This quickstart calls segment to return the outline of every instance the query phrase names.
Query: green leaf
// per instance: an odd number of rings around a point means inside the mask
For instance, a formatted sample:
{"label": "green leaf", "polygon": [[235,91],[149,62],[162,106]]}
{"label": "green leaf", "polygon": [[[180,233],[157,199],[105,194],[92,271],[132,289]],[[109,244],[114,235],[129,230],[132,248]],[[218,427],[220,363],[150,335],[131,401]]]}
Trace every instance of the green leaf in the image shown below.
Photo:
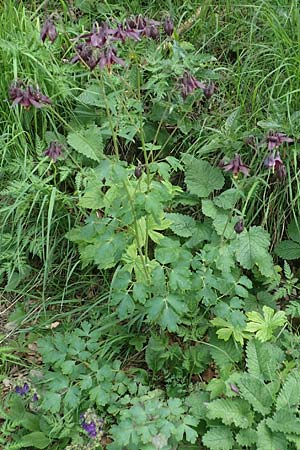
{"label": "green leaf", "polygon": [[294,241],[300,243],[300,228],[298,223],[294,220],[288,225],[288,236]]}
{"label": "green leaf", "polygon": [[273,261],[271,256],[268,252],[270,241],[269,233],[259,226],[253,226],[249,230],[244,230],[242,233],[237,235],[235,246],[235,251],[237,260],[244,269],[253,269],[256,265],[263,276],[269,277],[273,277],[274,273]]}
{"label": "green leaf", "polygon": [[103,155],[103,145],[102,136],[100,128],[95,125],[91,125],[89,128],[80,130],[77,132],[72,132],[68,134],[67,140],[70,146],[80,153],[87,157],[96,161],[99,161]]}
{"label": "green leaf", "polygon": [[272,418],[267,419],[266,423],[272,431],[277,432],[282,432],[285,434],[289,433],[292,434],[296,434],[300,435],[300,420],[293,411],[288,408],[284,408],[275,412]]}
{"label": "green leaf", "polygon": [[19,444],[21,444],[23,448],[24,447],[31,447],[39,449],[43,449],[48,447],[50,443],[50,441],[48,437],[43,433],[38,431],[36,431],[29,434],[22,436],[19,440]]}
{"label": "green leaf", "polygon": [[300,244],[297,242],[290,240],[283,240],[277,244],[274,250],[277,255],[282,258],[287,260],[291,260],[300,258]]}
{"label": "green leaf", "polygon": [[203,435],[202,440],[203,444],[210,450],[231,450],[234,444],[233,435],[229,427],[223,426],[213,426]]}
{"label": "green leaf", "polygon": [[64,398],[64,402],[67,407],[71,409],[74,409],[78,407],[80,403],[81,394],[80,396],[80,394],[81,392],[79,388],[75,386],[71,386],[68,390]]}
{"label": "green leaf", "polygon": [[213,201],[218,207],[225,209],[229,209],[231,210],[233,208],[240,197],[240,193],[237,189],[231,188],[233,189],[228,189],[220,194],[219,196],[215,197]]}
{"label": "green leaf", "polygon": [[284,326],[287,320],[286,315],[284,311],[279,311],[275,313],[274,309],[267,306],[263,306],[263,316],[259,313],[255,311],[246,313],[249,321],[247,324],[246,331],[248,332],[255,333],[256,338],[261,341],[264,342],[272,339],[274,333],[277,328]]}
{"label": "green leaf", "polygon": [[240,428],[247,428],[251,426],[253,421],[253,414],[247,401],[237,398],[235,399],[218,399],[211,402],[207,405],[208,412],[206,416],[210,419],[221,419],[225,425],[229,425],[233,424]]}
{"label": "green leaf", "polygon": [[155,372],[160,371],[167,359],[167,353],[166,349],[167,343],[167,338],[159,337],[161,336],[152,335],[148,343],[145,354],[145,359],[147,364],[149,368]]}
{"label": "green leaf", "polygon": [[[246,352],[247,356],[246,362],[249,373],[255,377],[260,378],[264,380],[271,380],[275,378],[280,366],[284,359],[284,352],[280,350],[280,348],[270,343],[262,343],[254,339],[248,341]],[[272,358],[269,356],[272,355]]]}
{"label": "green leaf", "polygon": [[241,396],[251,404],[254,410],[264,415],[269,414],[273,403],[273,398],[267,384],[266,384],[261,380],[249,374],[245,374],[238,380],[238,388],[239,386]]}
{"label": "green leaf", "polygon": [[185,182],[190,193],[198,196],[199,197],[207,197],[210,193],[214,191],[222,188],[224,184],[224,178],[222,173],[220,169],[213,167],[206,161],[194,158],[188,162],[186,169],[185,178]]}
{"label": "green leaf", "polygon": [[257,430],[257,450],[289,450],[287,442],[285,436],[281,433],[275,433],[270,430],[266,425],[265,420],[259,423]]}
{"label": "green leaf", "polygon": [[277,398],[276,409],[287,408],[285,407],[292,408],[300,405],[300,375],[298,370],[294,370],[289,374],[282,387]]}
{"label": "green leaf", "polygon": [[173,223],[168,227],[177,235],[183,237],[191,237],[194,232],[196,228],[196,222],[191,216],[183,215],[185,214],[173,213],[166,213],[165,215],[167,220],[169,220]]}
{"label": "green leaf", "polygon": [[244,430],[240,430],[235,436],[237,443],[243,447],[251,447],[252,444],[256,444],[257,440],[257,431],[252,429],[246,429]]}
{"label": "green leaf", "polygon": [[45,392],[43,396],[43,400],[41,406],[42,409],[49,411],[53,413],[58,413],[60,409],[61,401],[61,395],[57,393],[53,392]]}
{"label": "green leaf", "polygon": [[101,107],[101,108],[105,108],[105,98],[104,100],[103,95],[101,92],[100,86],[95,84],[92,84],[89,86],[79,95],[78,100],[83,103],[87,105]]}

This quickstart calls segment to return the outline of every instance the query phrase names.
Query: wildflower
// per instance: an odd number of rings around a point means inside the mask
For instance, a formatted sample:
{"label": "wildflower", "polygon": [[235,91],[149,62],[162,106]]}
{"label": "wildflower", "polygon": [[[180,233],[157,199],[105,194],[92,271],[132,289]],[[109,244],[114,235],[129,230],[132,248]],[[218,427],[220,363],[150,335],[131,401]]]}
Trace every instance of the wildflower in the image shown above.
{"label": "wildflower", "polygon": [[9,98],[13,101],[13,105],[20,104],[26,109],[30,109],[31,105],[37,108],[40,108],[44,106],[44,104],[51,104],[52,102],[50,98],[40,92],[39,89],[35,89],[31,86],[25,86],[24,81],[17,81],[10,86],[9,91]]}
{"label": "wildflower", "polygon": [[56,141],[52,141],[47,149],[45,150],[44,155],[47,156],[52,159],[54,163],[55,163],[58,157],[62,156],[62,150],[63,146],[62,144],[58,144]]}
{"label": "wildflower", "polygon": [[112,40],[118,40],[124,43],[127,38],[131,38],[139,42],[140,38],[141,31],[128,27],[129,28],[125,28],[120,24],[119,24],[116,29],[112,29],[108,30],[108,33],[112,36]]}
{"label": "wildflower", "polygon": [[272,169],[273,173],[275,172],[278,178],[281,179],[285,177],[286,175],[286,169],[278,151],[276,154],[273,152],[269,154],[269,156],[265,159],[264,164],[266,168]]}
{"label": "wildflower", "polygon": [[22,385],[24,386],[16,386],[15,391],[15,392],[21,396],[25,396],[30,390],[30,387],[29,386],[26,382]]}
{"label": "wildflower", "polygon": [[174,28],[174,24],[171,18],[172,17],[167,17],[164,22],[163,25],[164,30],[167,35],[170,36],[173,34]]}
{"label": "wildflower", "polygon": [[187,72],[186,71],[183,75],[182,80],[182,95],[184,99],[196,89],[198,88],[202,88],[203,90],[204,86],[203,83],[199,82],[196,78],[189,73]]}
{"label": "wildflower", "polygon": [[92,47],[101,48],[105,45],[108,39],[109,35],[109,29],[110,31],[108,24],[105,22],[100,25],[100,26],[96,23],[94,25],[91,33],[88,33],[81,36],[80,37],[85,39],[86,43],[92,46]]}
{"label": "wildflower", "polygon": [[97,417],[97,416],[94,411],[89,409],[85,413],[80,415],[81,425],[84,430],[88,433],[89,437],[94,438],[101,438],[103,434],[103,423],[104,423],[103,419]]}
{"label": "wildflower", "polygon": [[76,48],[78,54],[74,56],[71,61],[72,64],[77,62],[78,61],[82,61],[92,70],[95,68],[98,63],[100,58],[95,55],[92,46],[89,44],[83,43],[79,43]]}
{"label": "wildflower", "polygon": [[283,143],[285,142],[290,143],[294,142],[294,140],[283,133],[277,133],[279,132],[274,133],[270,132],[266,139],[267,140],[268,150],[271,151],[275,148],[279,146]]}
{"label": "wildflower", "polygon": [[206,85],[204,83],[203,92],[204,94],[207,99],[209,99],[213,94],[215,90],[215,84],[212,82]]}
{"label": "wildflower", "polygon": [[57,37],[58,35],[56,28],[53,22],[50,18],[48,18],[43,25],[43,26],[40,33],[40,37],[43,43],[46,39],[48,37],[51,42],[53,43]]}
{"label": "wildflower", "polygon": [[237,234],[238,234],[242,233],[244,229],[244,225],[243,220],[239,220],[234,226],[234,229]]}
{"label": "wildflower", "polygon": [[233,173],[233,177],[236,178],[240,172],[247,176],[249,175],[249,167],[242,163],[242,162],[241,158],[239,154],[236,154],[234,159],[233,159],[226,164],[222,161],[219,165],[223,170],[228,171],[232,171]]}
{"label": "wildflower", "polygon": [[143,171],[143,167],[141,163],[139,162],[136,168],[135,169],[134,173],[136,178],[139,179],[142,175]]}
{"label": "wildflower", "polygon": [[33,397],[32,398],[32,402],[35,402],[39,400],[39,398],[37,394],[38,393],[34,393]]}
{"label": "wildflower", "polygon": [[101,69],[105,67],[106,66],[110,66],[113,64],[119,64],[123,66],[125,66],[125,62],[120,58],[117,56],[116,51],[113,47],[108,47],[101,55],[99,59],[99,65]]}

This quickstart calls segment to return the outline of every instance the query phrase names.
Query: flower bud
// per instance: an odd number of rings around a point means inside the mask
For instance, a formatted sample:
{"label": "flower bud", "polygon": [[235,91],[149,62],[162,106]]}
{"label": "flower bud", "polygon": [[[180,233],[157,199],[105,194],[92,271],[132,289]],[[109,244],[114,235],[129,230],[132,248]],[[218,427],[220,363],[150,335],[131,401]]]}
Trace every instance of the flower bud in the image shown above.
{"label": "flower bud", "polygon": [[167,17],[164,22],[163,26],[165,33],[169,36],[171,36],[173,34],[174,28],[174,24],[171,18],[169,17]]}
{"label": "flower bud", "polygon": [[234,228],[235,232],[239,234],[243,232],[244,230],[244,225],[243,220],[239,220],[235,225]]}

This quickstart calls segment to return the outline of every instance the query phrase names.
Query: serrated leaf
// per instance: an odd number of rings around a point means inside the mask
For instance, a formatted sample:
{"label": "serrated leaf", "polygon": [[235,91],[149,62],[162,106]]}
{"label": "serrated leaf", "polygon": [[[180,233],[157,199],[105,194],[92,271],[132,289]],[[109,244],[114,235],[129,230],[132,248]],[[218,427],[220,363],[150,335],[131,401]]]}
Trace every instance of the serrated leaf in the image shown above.
{"label": "serrated leaf", "polygon": [[206,161],[194,158],[189,163],[186,168],[185,177],[185,182],[191,194],[197,195],[199,197],[207,197],[210,193],[214,191],[222,188],[224,184],[224,178],[222,173],[219,169],[212,166]]}
{"label": "serrated leaf", "polygon": [[237,189],[231,188],[233,189],[228,189],[220,194],[219,196],[215,197],[213,201],[215,205],[221,208],[226,209],[231,209],[233,208],[240,197],[240,193]]}
{"label": "serrated leaf", "polygon": [[300,226],[294,219],[288,226],[288,235],[290,239],[296,242],[300,243]]}
{"label": "serrated leaf", "polygon": [[99,85],[92,84],[79,95],[78,100],[87,105],[101,107],[101,108],[105,108],[105,100],[102,93]]}
{"label": "serrated leaf", "polygon": [[223,426],[213,426],[203,435],[202,440],[203,444],[210,450],[231,450],[234,444],[233,435],[229,427]]}
{"label": "serrated leaf", "polygon": [[237,398],[235,399],[218,399],[211,402],[207,405],[208,412],[206,416],[210,419],[221,419],[225,425],[229,425],[233,424],[240,428],[248,428],[252,425],[253,419],[253,414],[247,401]]}
{"label": "serrated leaf", "polygon": [[173,223],[168,227],[177,235],[183,237],[191,237],[194,232],[196,228],[196,221],[191,217],[183,214],[175,213],[166,213],[165,217]]}
{"label": "serrated leaf", "polygon": [[267,450],[265,449],[272,450],[288,450],[288,445],[284,434],[280,433],[275,433],[270,430],[264,421],[259,423],[257,430],[257,450]]}
{"label": "serrated leaf", "polygon": [[274,250],[276,254],[280,257],[284,259],[291,260],[300,258],[300,244],[297,242],[290,240],[286,240],[279,242],[276,246]]}
{"label": "serrated leaf", "polygon": [[87,157],[96,161],[99,161],[103,155],[103,145],[102,136],[100,128],[95,125],[92,125],[86,129],[79,130],[76,132],[72,132],[68,134],[67,140],[70,146],[80,153]]}
{"label": "serrated leaf", "polygon": [[300,435],[300,420],[293,411],[288,408],[283,408],[276,411],[272,418],[267,419],[266,423],[271,430],[275,432],[282,432],[285,434],[289,433],[292,434],[296,434]]}
{"label": "serrated leaf", "polygon": [[253,444],[256,444],[257,440],[257,431],[253,429],[247,429],[245,430],[240,430],[235,436],[237,443],[243,447],[249,447]]}
{"label": "serrated leaf", "polygon": [[284,311],[279,311],[275,313],[274,309],[271,308],[265,305],[263,308],[263,316],[259,313],[255,311],[246,313],[249,321],[247,324],[246,331],[248,332],[255,333],[256,338],[262,342],[264,342],[271,339],[276,328],[281,327],[286,323],[286,316]]}
{"label": "serrated leaf", "polygon": [[[264,380],[271,380],[275,378],[278,370],[280,366],[284,359],[284,354],[282,350],[278,347],[272,344],[268,343],[263,343],[253,339],[248,341],[246,352],[247,356],[246,362],[249,373],[255,377],[260,378]],[[272,358],[268,357],[272,354]]]}
{"label": "serrated leaf", "polygon": [[244,230],[242,233],[237,235],[237,239],[235,245],[235,251],[237,260],[244,269],[253,269],[256,265],[263,276],[272,277],[274,274],[274,270],[272,258],[268,251],[270,240],[269,233],[259,226],[253,226],[248,230]]}
{"label": "serrated leaf", "polygon": [[288,407],[289,408],[295,407],[300,405],[300,374],[296,369],[289,374],[282,387],[277,398],[276,406],[276,410]]}
{"label": "serrated leaf", "polygon": [[271,393],[268,388],[268,385],[261,380],[249,374],[244,374],[238,382],[238,388],[239,386],[241,396],[251,404],[254,410],[264,415],[269,414],[271,407],[273,403],[273,399]]}
{"label": "serrated leaf", "polygon": [[45,392],[43,396],[43,400],[41,406],[44,410],[49,411],[53,413],[58,413],[60,409],[61,402],[61,398],[60,394],[53,392]]}

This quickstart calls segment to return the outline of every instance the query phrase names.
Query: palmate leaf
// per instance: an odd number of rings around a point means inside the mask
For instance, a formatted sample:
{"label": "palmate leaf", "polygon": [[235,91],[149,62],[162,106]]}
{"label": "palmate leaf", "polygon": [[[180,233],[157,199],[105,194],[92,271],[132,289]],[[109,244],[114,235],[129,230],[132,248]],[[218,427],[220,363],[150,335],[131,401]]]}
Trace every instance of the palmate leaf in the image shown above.
{"label": "palmate leaf", "polygon": [[173,332],[177,330],[178,323],[182,322],[181,321],[181,316],[187,311],[187,307],[180,297],[172,294],[170,294],[163,297],[155,297],[149,302],[148,315],[149,320],[157,323],[164,329],[168,329],[168,331]]}
{"label": "palmate leaf", "polygon": [[268,252],[270,241],[269,233],[259,226],[252,226],[249,230],[245,230],[240,234],[237,235],[237,239],[235,245],[235,252],[237,260],[244,269],[253,269],[256,265],[262,275],[269,277],[273,277],[274,273],[273,263],[271,255]]}
{"label": "palmate leaf", "polygon": [[206,416],[210,419],[221,419],[225,425],[229,425],[233,424],[240,428],[248,428],[252,425],[253,419],[253,413],[248,402],[242,399],[237,398],[235,399],[218,399],[211,402],[207,405],[208,412]]}
{"label": "palmate leaf", "polygon": [[264,420],[259,423],[257,430],[257,450],[289,450],[288,444],[284,434],[280,433],[276,433],[271,431],[266,424]]}
{"label": "palmate leaf", "polygon": [[261,341],[264,342],[271,339],[275,330],[279,327],[282,327],[286,322],[286,315],[284,311],[279,311],[275,313],[274,309],[267,306],[263,306],[263,316],[259,313],[255,311],[246,313],[249,321],[247,324],[246,331],[253,333],[255,333],[256,338]]}
{"label": "palmate leaf", "polygon": [[221,426],[213,426],[203,435],[202,440],[203,444],[210,450],[229,450],[233,449],[234,441],[232,432],[229,427],[220,425]]}
{"label": "palmate leaf", "polygon": [[190,157],[187,160],[185,176],[185,182],[190,193],[199,197],[207,197],[210,193],[214,191],[222,188],[224,184],[224,178],[222,173],[219,169],[212,166],[206,161]]}

